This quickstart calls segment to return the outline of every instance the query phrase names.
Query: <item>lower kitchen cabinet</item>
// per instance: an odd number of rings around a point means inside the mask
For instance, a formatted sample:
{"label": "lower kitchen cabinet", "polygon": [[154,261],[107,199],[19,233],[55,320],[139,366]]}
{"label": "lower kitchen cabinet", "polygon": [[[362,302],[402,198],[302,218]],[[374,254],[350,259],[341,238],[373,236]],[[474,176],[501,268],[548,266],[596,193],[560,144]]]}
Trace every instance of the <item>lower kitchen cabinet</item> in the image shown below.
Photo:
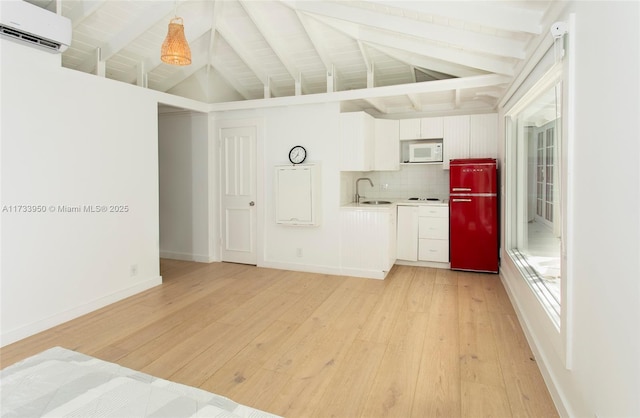
{"label": "lower kitchen cabinet", "polygon": [[[397,259],[403,261],[414,262],[418,262],[441,263],[449,263],[449,208],[445,205],[398,205],[397,216]],[[444,266],[438,263],[433,266]]]}
{"label": "lower kitchen cabinet", "polygon": [[343,209],[340,214],[341,218],[341,262],[343,274],[362,277],[383,279],[392,267],[396,259],[396,209],[392,207],[386,210]]}
{"label": "lower kitchen cabinet", "polygon": [[448,207],[444,206],[420,206],[418,213],[418,260],[422,261],[445,262],[449,262],[449,214]]}
{"label": "lower kitchen cabinet", "polygon": [[409,261],[418,261],[418,206],[409,206],[399,205],[397,208],[397,259]]}

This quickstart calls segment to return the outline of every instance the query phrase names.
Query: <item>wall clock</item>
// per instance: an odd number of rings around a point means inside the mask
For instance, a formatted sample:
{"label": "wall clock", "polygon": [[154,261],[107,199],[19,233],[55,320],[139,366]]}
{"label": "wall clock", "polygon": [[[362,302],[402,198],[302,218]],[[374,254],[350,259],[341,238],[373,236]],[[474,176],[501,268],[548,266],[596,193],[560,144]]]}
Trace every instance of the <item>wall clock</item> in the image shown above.
{"label": "wall clock", "polygon": [[299,164],[303,162],[306,158],[306,152],[305,148],[299,145],[297,145],[292,148],[291,149],[289,153],[289,159],[291,163],[295,164]]}

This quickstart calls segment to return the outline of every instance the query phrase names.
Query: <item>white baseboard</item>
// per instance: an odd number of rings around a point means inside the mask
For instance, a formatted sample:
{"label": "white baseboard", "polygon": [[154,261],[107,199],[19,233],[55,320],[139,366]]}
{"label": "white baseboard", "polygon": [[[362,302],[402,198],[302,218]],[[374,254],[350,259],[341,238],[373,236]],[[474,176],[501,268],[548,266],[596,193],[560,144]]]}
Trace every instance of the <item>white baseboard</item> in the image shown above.
{"label": "white baseboard", "polygon": [[0,337],[0,346],[4,346],[20,340],[78,317],[91,312],[158,285],[162,284],[162,277],[158,276],[137,283],[129,287],[92,301],[55,314],[19,328],[5,332],[4,329]]}
{"label": "white baseboard", "polygon": [[164,258],[169,259],[187,261],[192,261],[205,263],[209,263],[217,261],[213,256],[194,254],[188,253],[184,253],[169,251],[162,251],[162,249],[159,253],[160,258]]}
{"label": "white baseboard", "polygon": [[395,264],[407,266],[429,267],[433,268],[450,269],[450,263],[437,262],[421,261],[415,261],[399,260],[399,259],[395,261]]}
{"label": "white baseboard", "polygon": [[300,264],[296,263],[275,262],[271,261],[264,260],[258,263],[258,267],[262,267],[269,268],[285,270],[297,271],[322,274],[341,275],[340,269],[332,267],[317,265]]}
{"label": "white baseboard", "polygon": [[348,276],[357,277],[370,279],[383,280],[389,272],[378,271],[347,268],[343,268],[341,275]]}

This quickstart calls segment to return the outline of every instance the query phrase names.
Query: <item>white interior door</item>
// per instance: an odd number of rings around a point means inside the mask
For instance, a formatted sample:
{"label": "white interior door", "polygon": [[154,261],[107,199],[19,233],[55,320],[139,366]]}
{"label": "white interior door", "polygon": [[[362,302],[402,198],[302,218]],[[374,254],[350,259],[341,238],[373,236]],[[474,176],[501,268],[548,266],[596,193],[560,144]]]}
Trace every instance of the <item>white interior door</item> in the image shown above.
{"label": "white interior door", "polygon": [[221,211],[222,221],[221,230],[222,236],[221,257],[222,261],[234,262],[255,265],[257,261],[256,240],[256,204],[256,126],[242,127],[224,128],[220,130],[222,164]]}

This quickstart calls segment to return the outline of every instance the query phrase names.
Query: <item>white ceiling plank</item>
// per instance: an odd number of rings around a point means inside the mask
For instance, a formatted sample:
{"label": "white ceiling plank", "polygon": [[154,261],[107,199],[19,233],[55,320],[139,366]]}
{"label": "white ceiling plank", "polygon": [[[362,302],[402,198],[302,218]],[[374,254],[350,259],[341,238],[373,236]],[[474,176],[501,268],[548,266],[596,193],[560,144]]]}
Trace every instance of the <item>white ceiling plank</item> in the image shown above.
{"label": "white ceiling plank", "polygon": [[468,77],[485,74],[484,71],[428,57],[420,56],[408,51],[397,50],[395,48],[372,44],[370,46],[384,53],[397,60],[421,69],[429,69],[437,71],[441,73],[449,74],[458,77]]}
{"label": "white ceiling plank", "polygon": [[311,1],[304,1],[293,4],[296,9],[311,14],[324,16],[372,28],[381,29],[404,35],[457,46],[466,49],[498,56],[520,59],[525,59],[525,42],[520,40],[496,36],[488,34],[459,29],[451,26],[438,25],[431,23],[374,11],[350,6],[346,3]]}
{"label": "white ceiling plank", "polygon": [[412,65],[407,62],[404,62],[409,65],[410,65],[411,69],[410,67],[411,78],[413,83],[417,82],[416,76],[415,71],[416,73],[416,66],[414,65]]}
{"label": "white ceiling plank", "polygon": [[474,23],[486,27],[515,32],[522,32],[536,34],[542,33],[542,27],[540,23],[543,16],[543,12],[518,7],[518,3],[500,2],[466,2],[462,4],[457,2],[435,1],[413,1],[391,0],[370,0],[373,3],[401,10],[439,16]]}
{"label": "white ceiling plank", "polygon": [[326,71],[330,71],[332,68],[332,61],[329,56],[324,46],[320,42],[313,34],[308,21],[309,17],[296,11],[296,14],[306,33],[309,39],[320,59],[323,63]]}
{"label": "white ceiling plank", "polygon": [[150,86],[152,89],[165,92],[176,86],[203,68],[208,64],[204,58],[195,58],[189,66],[182,67],[177,71],[170,76],[166,78],[160,83]]}
{"label": "white ceiling plank", "polygon": [[442,79],[451,78],[451,75],[429,69],[419,68],[419,72],[420,71],[428,76],[433,78],[436,79]]}
{"label": "white ceiling plank", "polygon": [[219,33],[244,63],[254,74],[261,82],[264,85],[270,84],[267,76],[260,68],[260,64],[247,51],[240,40],[239,40],[222,20],[218,24],[217,29]]}
{"label": "white ceiling plank", "polygon": [[[145,9],[140,14],[130,25],[127,25],[125,30],[119,32],[99,48],[102,50],[102,58],[105,62],[134,40],[143,34],[165,17],[174,9],[173,4],[169,2],[147,2],[151,5]],[[94,63],[87,58],[78,68],[78,70],[88,72],[95,67]]]}
{"label": "white ceiling plank", "polygon": [[240,94],[245,100],[249,100],[254,98],[248,90],[236,82],[236,78],[233,73],[226,68],[220,63],[218,61],[213,67],[224,80],[230,86]]}
{"label": "white ceiling plank", "polygon": [[[286,45],[278,38],[274,27],[267,24],[265,19],[261,17],[258,10],[256,10],[256,5],[260,4],[259,2],[251,1],[245,1],[239,0],[240,4],[257,29],[263,37],[273,52],[278,58],[289,73],[295,83],[301,75],[300,71],[289,57]],[[305,94],[310,92],[301,84],[302,90]],[[300,82],[303,82],[300,77]]]}
{"label": "white ceiling plank", "polygon": [[436,45],[432,45],[416,38],[411,38],[398,35],[394,35],[350,24],[343,21],[316,16],[316,18],[352,37],[361,41],[387,47],[399,49],[415,54],[447,61],[493,73],[513,76],[514,71],[512,64],[502,60],[453,48]]}
{"label": "white ceiling plank", "polygon": [[65,2],[65,4],[71,4],[71,9],[66,15],[72,22],[72,26],[75,27],[84,21],[84,20],[92,15],[102,7],[107,0],[94,0],[90,1],[86,0],[79,1]]}
{"label": "white ceiling plank", "polygon": [[[57,2],[64,16],[72,18],[74,43],[62,58],[62,66],[90,73],[105,73],[108,78],[144,87],[151,83],[153,88],[191,97],[200,97],[209,102],[220,100],[212,88],[219,82],[238,92],[229,97],[248,103],[228,103],[229,108],[267,107],[301,103],[348,102],[374,113],[387,115],[402,111],[426,114],[435,110],[445,113],[488,111],[512,91],[516,74],[525,73],[547,43],[542,36],[565,3],[552,0],[525,1],[515,0],[448,1],[386,0],[134,0],[127,1],[90,0],[27,0],[48,7]],[[185,33],[192,48],[192,65],[184,68],[167,65],[160,61],[159,49],[169,20],[177,3],[181,3],[181,16],[185,18]],[[197,72],[198,82],[178,85]],[[449,75],[460,79],[441,80]]]}
{"label": "white ceiling plank", "polygon": [[[308,38],[325,67],[325,71],[327,75],[327,80],[328,86],[327,91],[335,91],[336,81],[341,78],[340,71],[335,66],[328,53],[328,49],[323,42],[318,39],[311,27],[310,17],[302,13],[295,11],[297,17],[304,29]],[[329,78],[331,78],[331,87],[329,90]]]}

